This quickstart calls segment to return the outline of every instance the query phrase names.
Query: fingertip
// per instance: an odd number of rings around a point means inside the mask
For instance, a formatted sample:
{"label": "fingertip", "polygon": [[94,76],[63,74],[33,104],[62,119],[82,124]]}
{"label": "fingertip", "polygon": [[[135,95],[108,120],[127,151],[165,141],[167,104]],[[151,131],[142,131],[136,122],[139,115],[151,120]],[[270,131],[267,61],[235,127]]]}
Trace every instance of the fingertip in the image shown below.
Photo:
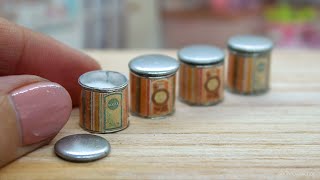
{"label": "fingertip", "polygon": [[0,76],[31,74],[39,76],[62,85],[70,93],[75,106],[79,104],[80,87],[78,85],[77,81],[80,75],[86,72],[94,70],[101,69],[100,65],[91,57],[81,52],[67,46],[62,43],[57,41],[52,38],[30,30],[10,22],[4,19],[0,18]]}
{"label": "fingertip", "polygon": [[[30,32],[30,30],[26,30],[25,34],[30,34],[35,37],[29,37],[29,39],[36,39],[36,41],[32,41],[27,42],[25,47],[28,52],[23,55],[23,58],[17,67],[16,72],[19,74],[35,74],[50,80],[50,81],[55,82],[61,85],[68,91],[70,95],[72,100],[73,106],[78,106],[81,89],[78,83],[78,78],[84,73],[95,70],[101,69],[101,66],[93,58],[86,54],[80,51],[78,51],[61,43],[56,41],[49,37],[44,36],[37,33]],[[34,65],[30,67],[30,63]],[[39,53],[38,50],[42,50]]]}
{"label": "fingertip", "polygon": [[55,136],[62,128],[65,124],[69,118],[71,113],[72,108],[72,104],[70,96],[68,92],[60,85],[56,83],[48,82],[38,82],[22,87],[11,92],[12,103],[17,114],[18,122],[19,120],[21,128],[22,140],[24,145],[28,145],[38,143],[47,139]]}

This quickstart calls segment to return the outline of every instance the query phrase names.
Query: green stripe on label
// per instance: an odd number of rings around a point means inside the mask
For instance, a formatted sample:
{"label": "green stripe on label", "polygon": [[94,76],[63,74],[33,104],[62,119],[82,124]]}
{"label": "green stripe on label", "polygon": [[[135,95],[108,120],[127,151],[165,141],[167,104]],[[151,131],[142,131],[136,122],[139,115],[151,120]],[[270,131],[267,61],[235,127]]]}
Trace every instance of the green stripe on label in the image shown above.
{"label": "green stripe on label", "polygon": [[116,93],[104,97],[104,112],[105,116],[104,123],[104,129],[107,130],[117,129],[122,127],[122,94],[120,93]]}

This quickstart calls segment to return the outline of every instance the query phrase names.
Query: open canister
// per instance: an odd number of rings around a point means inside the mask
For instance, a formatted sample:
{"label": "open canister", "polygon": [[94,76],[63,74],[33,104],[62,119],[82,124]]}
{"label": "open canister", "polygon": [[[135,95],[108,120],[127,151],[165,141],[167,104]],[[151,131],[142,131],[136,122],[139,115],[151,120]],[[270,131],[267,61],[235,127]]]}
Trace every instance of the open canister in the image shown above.
{"label": "open canister", "polygon": [[160,117],[172,114],[175,109],[175,92],[176,72],[179,68],[179,63],[175,59],[168,56],[162,55],[144,55],[135,58],[129,62],[130,76],[130,90],[131,102],[130,100],[131,110],[132,114],[137,115],[142,117],[151,118]]}
{"label": "open canister", "polygon": [[182,101],[192,105],[212,105],[222,101],[224,96],[224,60],[225,56],[222,50],[213,46],[205,45],[194,45],[185,47],[178,51],[178,57],[181,62],[181,66],[179,72],[179,97]]}
{"label": "open canister", "polygon": [[99,70],[95,71],[88,72],[80,76],[79,83],[82,88],[80,104],[80,126],[87,130],[91,132],[103,133],[107,133],[119,131],[124,129],[128,127],[129,123],[128,116],[128,81],[126,77],[122,74],[118,72],[110,71],[104,71]]}
{"label": "open canister", "polygon": [[259,94],[265,92],[269,89],[269,84],[271,57],[271,51],[273,47],[273,44],[271,40],[267,38],[258,36],[242,35],[244,36],[235,36],[229,39],[228,43],[229,55],[228,59],[227,86],[229,90],[236,93],[245,94]]}

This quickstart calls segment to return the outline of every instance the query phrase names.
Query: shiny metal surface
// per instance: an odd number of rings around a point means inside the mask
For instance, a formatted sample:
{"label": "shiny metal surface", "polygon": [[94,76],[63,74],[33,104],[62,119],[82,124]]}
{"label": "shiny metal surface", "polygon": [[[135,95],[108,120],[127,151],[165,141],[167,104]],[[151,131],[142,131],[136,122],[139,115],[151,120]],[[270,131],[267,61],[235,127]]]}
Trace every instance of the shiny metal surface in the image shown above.
{"label": "shiny metal surface", "polygon": [[105,139],[99,136],[90,134],[77,134],[73,135],[67,136],[61,139],[56,143],[54,148],[56,155],[68,161],[79,162],[88,162],[97,160],[102,158],[106,156],[110,153],[111,149],[109,142]]}
{"label": "shiny metal surface", "polygon": [[239,51],[251,53],[256,53],[270,51],[273,47],[273,42],[269,39],[265,37],[259,36],[247,35],[244,35],[240,36],[234,36],[229,39],[228,44],[228,48],[235,51]]}
{"label": "shiny metal surface", "polygon": [[204,45],[191,45],[193,46],[189,46],[185,47],[178,51],[178,58],[183,62],[190,64],[201,65],[216,64],[221,62],[224,61],[225,55],[223,51],[221,49],[214,46]]}
{"label": "shiny metal surface", "polygon": [[112,91],[122,89],[127,86],[128,82],[128,80],[125,75],[122,74],[118,72],[113,71],[109,71],[98,70],[94,71],[91,71],[84,74],[79,77],[79,83],[83,88],[91,90],[104,91]]}
{"label": "shiny metal surface", "polygon": [[174,74],[179,68],[180,63],[173,58],[165,55],[151,54],[153,55],[147,55],[139,56],[130,61],[129,65],[129,69],[134,73],[138,75],[145,76],[164,76],[172,74]]}

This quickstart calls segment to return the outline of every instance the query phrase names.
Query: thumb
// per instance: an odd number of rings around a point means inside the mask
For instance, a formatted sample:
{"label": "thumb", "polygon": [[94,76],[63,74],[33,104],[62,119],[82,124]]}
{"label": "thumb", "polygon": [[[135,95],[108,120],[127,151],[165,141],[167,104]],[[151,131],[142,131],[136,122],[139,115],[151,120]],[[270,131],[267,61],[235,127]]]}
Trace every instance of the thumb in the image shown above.
{"label": "thumb", "polygon": [[27,153],[32,151],[39,147],[49,143],[66,123],[70,115],[72,108],[72,102],[69,94],[63,87],[58,84],[50,82],[37,76],[25,75],[18,76],[10,76],[0,77],[0,167]]}

